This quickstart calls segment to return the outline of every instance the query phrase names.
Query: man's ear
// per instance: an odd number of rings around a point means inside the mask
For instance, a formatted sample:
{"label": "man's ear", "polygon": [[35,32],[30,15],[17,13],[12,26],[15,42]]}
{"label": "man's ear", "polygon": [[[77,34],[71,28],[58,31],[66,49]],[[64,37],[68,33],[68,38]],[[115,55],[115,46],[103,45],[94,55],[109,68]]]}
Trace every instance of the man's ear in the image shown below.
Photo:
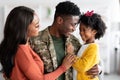
{"label": "man's ear", "polygon": [[63,18],[59,16],[58,18],[57,16],[57,23],[59,24],[63,23]]}

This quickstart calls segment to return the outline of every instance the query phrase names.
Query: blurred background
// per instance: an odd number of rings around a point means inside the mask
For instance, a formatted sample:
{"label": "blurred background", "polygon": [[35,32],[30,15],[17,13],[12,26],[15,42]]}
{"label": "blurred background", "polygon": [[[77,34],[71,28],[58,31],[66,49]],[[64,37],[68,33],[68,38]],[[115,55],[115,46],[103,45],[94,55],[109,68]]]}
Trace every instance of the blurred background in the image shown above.
{"label": "blurred background", "polygon": [[[101,15],[107,26],[107,31],[104,37],[97,41],[99,43],[100,47],[100,53],[101,59],[103,63],[103,65],[104,75],[103,80],[120,80],[120,0],[68,0],[73,2],[76,4],[80,7],[81,12],[87,12],[89,9],[89,11],[94,10],[95,13],[99,13]],[[36,11],[40,18],[40,22],[41,26],[40,30],[42,30],[46,28],[48,26],[52,24],[54,15],[55,7],[58,3],[66,0],[0,0],[0,43],[3,37],[4,22],[5,22],[7,16],[11,9],[12,9],[17,6],[27,6],[32,8]],[[79,29],[77,28],[75,32],[73,34],[80,39],[80,42],[82,42],[79,35]],[[0,75],[0,80],[3,80],[2,75]],[[1,69],[1,65],[0,67]]]}

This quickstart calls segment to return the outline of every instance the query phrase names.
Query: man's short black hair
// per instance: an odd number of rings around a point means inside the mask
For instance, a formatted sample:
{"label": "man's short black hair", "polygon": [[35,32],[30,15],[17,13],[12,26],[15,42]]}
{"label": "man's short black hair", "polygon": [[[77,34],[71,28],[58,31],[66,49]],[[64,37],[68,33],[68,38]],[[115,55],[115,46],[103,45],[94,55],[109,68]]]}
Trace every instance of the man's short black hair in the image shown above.
{"label": "man's short black hair", "polygon": [[67,1],[63,1],[65,2],[61,2],[56,6],[55,17],[56,19],[57,16],[66,15],[79,16],[80,16],[81,13],[79,7],[75,4],[73,2]]}

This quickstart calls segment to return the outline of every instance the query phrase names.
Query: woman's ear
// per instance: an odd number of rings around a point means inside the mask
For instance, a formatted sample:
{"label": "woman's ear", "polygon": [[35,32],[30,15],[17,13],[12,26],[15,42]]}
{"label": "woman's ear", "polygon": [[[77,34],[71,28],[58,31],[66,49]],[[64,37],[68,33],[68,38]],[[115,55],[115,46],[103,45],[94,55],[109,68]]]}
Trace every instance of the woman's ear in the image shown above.
{"label": "woman's ear", "polygon": [[59,24],[63,23],[63,18],[59,16],[58,18],[57,16],[57,23]]}

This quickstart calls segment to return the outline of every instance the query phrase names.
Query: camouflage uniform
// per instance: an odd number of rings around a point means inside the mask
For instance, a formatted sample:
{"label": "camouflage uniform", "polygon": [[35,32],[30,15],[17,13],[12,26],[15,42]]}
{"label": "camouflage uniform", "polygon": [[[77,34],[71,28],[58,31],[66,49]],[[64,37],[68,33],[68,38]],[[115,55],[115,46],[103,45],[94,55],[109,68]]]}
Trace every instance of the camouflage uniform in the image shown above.
{"label": "camouflage uniform", "polygon": [[[52,38],[49,32],[48,28],[46,28],[46,29],[40,32],[39,31],[39,36],[35,37],[30,40],[31,45],[33,49],[40,57],[43,61],[44,63],[44,72],[45,74],[53,71],[58,67],[57,63],[57,59],[55,50]],[[80,47],[80,43],[79,43],[78,39],[77,39],[72,35],[67,39],[66,40],[66,45],[69,41],[70,42],[74,45],[75,49],[75,53],[77,53],[77,51],[78,51]],[[65,74],[65,80],[73,80],[72,77],[72,69],[70,69],[66,71]],[[66,55],[66,52],[65,53]]]}

